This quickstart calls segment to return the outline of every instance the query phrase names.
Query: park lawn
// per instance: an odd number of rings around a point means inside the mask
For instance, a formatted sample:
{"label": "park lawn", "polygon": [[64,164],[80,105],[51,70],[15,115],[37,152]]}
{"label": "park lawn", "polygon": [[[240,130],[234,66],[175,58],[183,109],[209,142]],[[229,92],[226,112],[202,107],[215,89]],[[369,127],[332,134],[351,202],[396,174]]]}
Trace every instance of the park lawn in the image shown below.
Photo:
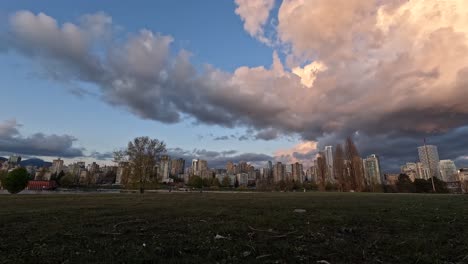
{"label": "park lawn", "polygon": [[[59,195],[0,195],[0,263],[247,263],[251,262],[264,263],[351,263],[468,263],[468,195],[376,194],[353,193],[178,193]],[[293,213],[294,209],[305,209],[306,213]]]}

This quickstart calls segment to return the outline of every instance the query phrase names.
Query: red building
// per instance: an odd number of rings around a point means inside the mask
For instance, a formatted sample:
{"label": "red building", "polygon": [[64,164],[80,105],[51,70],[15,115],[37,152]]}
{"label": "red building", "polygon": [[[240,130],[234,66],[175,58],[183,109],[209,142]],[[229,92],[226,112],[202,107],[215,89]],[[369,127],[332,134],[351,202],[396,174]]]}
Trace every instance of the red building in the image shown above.
{"label": "red building", "polygon": [[26,189],[29,190],[53,190],[58,187],[55,181],[29,181]]}

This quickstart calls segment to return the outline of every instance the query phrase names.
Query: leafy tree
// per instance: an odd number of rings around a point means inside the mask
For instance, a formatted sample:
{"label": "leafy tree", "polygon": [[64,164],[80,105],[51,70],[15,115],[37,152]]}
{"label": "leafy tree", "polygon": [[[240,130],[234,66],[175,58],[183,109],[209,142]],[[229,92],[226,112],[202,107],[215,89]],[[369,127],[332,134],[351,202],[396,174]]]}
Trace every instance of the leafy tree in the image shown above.
{"label": "leafy tree", "polygon": [[[38,174],[37,175],[36,180],[44,180],[46,172],[47,172],[47,169],[45,167],[41,167],[39,170]],[[51,179],[52,181],[52,178]]]}
{"label": "leafy tree", "polygon": [[234,187],[237,188],[239,187],[239,182],[237,178],[236,176],[235,181]]}
{"label": "leafy tree", "polygon": [[431,182],[424,179],[415,179],[415,181],[413,183],[415,191],[415,192],[422,193],[427,193],[432,192],[432,184]]}
{"label": "leafy tree", "polygon": [[280,180],[280,181],[276,183],[275,189],[278,190],[285,191],[287,187],[287,184],[285,180]]}
{"label": "leafy tree", "polygon": [[409,176],[403,173],[399,175],[397,184],[397,188],[399,192],[405,192],[410,193],[415,191],[415,190],[414,186]]}
{"label": "leafy tree", "polygon": [[70,187],[74,185],[75,183],[75,178],[72,174],[68,173],[66,174],[60,178],[59,182],[58,182],[60,186],[66,187]]}
{"label": "leafy tree", "polygon": [[336,148],[335,149],[333,166],[334,168],[334,173],[337,180],[338,186],[338,190],[341,191],[346,191],[347,189],[344,177],[344,154],[343,149],[341,144],[337,144]]}
{"label": "leafy tree", "polygon": [[326,183],[326,177],[328,169],[327,166],[327,162],[325,156],[326,155],[320,154],[318,158],[317,159],[318,174],[319,182],[318,181],[320,191],[325,191]]}
{"label": "leafy tree", "polygon": [[[50,180],[57,181],[58,181],[58,176],[56,172],[52,173],[54,174],[51,174]],[[42,177],[41,181],[43,179]]]}
{"label": "leafy tree", "polygon": [[203,178],[203,186],[206,187],[210,187],[212,184],[212,179],[210,178]]}
{"label": "leafy tree", "polygon": [[361,158],[360,158],[358,150],[351,137],[347,137],[345,144],[345,158],[349,161],[350,177],[350,183],[351,189],[359,192],[365,189],[364,183],[363,166]]}
{"label": "leafy tree", "polygon": [[227,176],[226,176],[222,179],[221,186],[225,187],[229,187],[231,185],[231,181],[229,177]]}
{"label": "leafy tree", "polygon": [[[436,177],[433,177],[435,188],[437,193],[448,193],[449,191],[445,182],[441,180]],[[428,180],[431,181],[431,179]]]}
{"label": "leafy tree", "polygon": [[10,172],[7,176],[4,181],[4,186],[8,191],[9,193],[14,194],[18,193],[25,189],[30,179],[29,175],[26,169],[24,168],[17,168]]}
{"label": "leafy tree", "polygon": [[220,187],[221,185],[221,184],[218,178],[213,178],[211,185],[214,186]]}
{"label": "leafy tree", "polygon": [[325,187],[325,190],[328,191],[335,191],[337,190],[337,186],[335,184],[328,182],[327,183]]}
{"label": "leafy tree", "polygon": [[57,176],[57,179],[60,180],[64,175],[65,177],[65,174],[63,170],[61,171],[60,172]]}
{"label": "leafy tree", "polygon": [[201,177],[199,176],[194,176],[196,175],[189,177],[188,185],[195,188],[202,188],[203,181]]}
{"label": "leafy tree", "polygon": [[148,137],[138,137],[129,142],[126,149],[121,151],[116,151],[114,154],[114,160],[117,162],[128,162],[129,167],[132,172],[132,175],[139,183],[140,194],[144,192],[145,184],[147,182],[151,175],[153,175],[157,160],[162,153],[166,152],[166,147],[165,143],[156,139],[152,139]]}
{"label": "leafy tree", "polygon": [[0,170],[0,187],[3,187],[4,182],[8,174],[8,172],[4,170]]}

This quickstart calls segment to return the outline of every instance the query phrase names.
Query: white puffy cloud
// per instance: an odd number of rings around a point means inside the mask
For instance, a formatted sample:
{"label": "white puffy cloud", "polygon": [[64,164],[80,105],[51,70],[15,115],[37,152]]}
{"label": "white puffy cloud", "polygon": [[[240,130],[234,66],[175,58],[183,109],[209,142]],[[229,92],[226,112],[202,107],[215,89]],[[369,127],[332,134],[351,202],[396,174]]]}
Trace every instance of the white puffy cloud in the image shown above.
{"label": "white puffy cloud", "polygon": [[235,13],[240,16],[244,24],[244,28],[251,36],[256,38],[265,43],[270,43],[270,40],[264,36],[264,30],[263,28],[269,17],[271,9],[274,7],[275,0],[235,0],[237,7],[235,10]]}

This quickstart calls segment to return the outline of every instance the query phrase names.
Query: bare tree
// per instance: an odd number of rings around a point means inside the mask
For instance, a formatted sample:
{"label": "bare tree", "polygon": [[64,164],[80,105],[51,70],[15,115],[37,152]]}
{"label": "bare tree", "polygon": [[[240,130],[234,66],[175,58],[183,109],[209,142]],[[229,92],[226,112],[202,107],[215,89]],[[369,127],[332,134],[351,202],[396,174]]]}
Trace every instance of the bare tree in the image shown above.
{"label": "bare tree", "polygon": [[363,169],[362,160],[359,155],[359,153],[351,137],[346,138],[345,151],[345,157],[349,162],[350,183],[352,189],[356,191],[364,191],[364,182]]}
{"label": "bare tree", "polygon": [[343,149],[341,144],[337,144],[334,155],[334,171],[335,177],[338,183],[338,190],[343,191],[347,190],[344,175],[344,154]]}
{"label": "bare tree", "polygon": [[327,164],[325,156],[321,152],[317,158],[318,175],[319,173],[318,177],[320,181],[318,185],[319,185],[320,192],[325,190],[326,183],[326,179],[327,171],[328,171]]}
{"label": "bare tree", "polygon": [[148,177],[152,174],[155,167],[160,154],[166,152],[166,147],[165,143],[156,139],[151,139],[148,137],[138,137],[129,142],[127,148],[124,150],[114,152],[114,161],[119,162],[128,162],[128,165],[134,179],[136,179],[139,183],[140,193],[143,193],[145,184],[148,180]]}

